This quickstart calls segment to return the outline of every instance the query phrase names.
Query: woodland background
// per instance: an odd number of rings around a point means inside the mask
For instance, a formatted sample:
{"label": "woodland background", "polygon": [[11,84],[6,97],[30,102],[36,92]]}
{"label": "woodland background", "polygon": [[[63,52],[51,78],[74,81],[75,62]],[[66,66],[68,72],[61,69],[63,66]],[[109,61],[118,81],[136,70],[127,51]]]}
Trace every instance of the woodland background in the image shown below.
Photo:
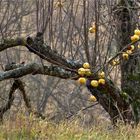
{"label": "woodland background", "polygon": [[[133,1],[117,0],[45,0],[0,0],[0,36],[1,44],[12,43],[7,40],[22,38],[26,40],[29,37],[36,37],[37,32],[42,32],[43,34],[44,42],[49,45],[54,54],[59,54],[59,56],[63,57],[72,62],[78,63],[79,65],[85,62],[89,62],[94,70],[99,68],[106,64],[109,60],[117,54],[123,47],[131,42],[130,37],[135,28],[139,26],[139,9],[140,3],[136,0]],[[26,95],[32,107],[30,108],[39,114],[42,114],[49,121],[51,121],[57,124],[63,121],[68,120],[78,119],[81,128],[90,128],[105,122],[110,126],[111,123],[110,116],[98,102],[91,102],[89,99],[91,92],[86,87],[79,84],[72,77],[66,78],[61,78],[61,76],[52,76],[41,74],[30,74],[19,78],[24,86]],[[4,71],[6,65],[15,64],[22,64],[39,63],[44,67],[45,65],[52,66],[54,60],[46,61],[19,43],[16,47],[10,47],[2,51],[1,48],[0,61],[0,67],[1,71]],[[3,122],[13,122],[21,115],[30,119],[31,115],[29,109],[23,100],[23,97],[19,90],[15,90],[13,104],[2,114]],[[108,67],[108,77],[118,89],[122,89],[122,79],[122,74],[128,67],[122,69],[122,65],[118,65],[114,67]],[[7,78],[7,80],[1,80],[0,85],[0,104],[1,108],[8,102],[9,92],[15,79]],[[124,17],[126,25],[119,25],[123,23],[119,21],[119,15],[123,10],[124,6],[130,13],[132,27],[126,21],[127,15],[125,19]],[[94,24],[96,27],[96,33],[90,33],[88,29]],[[122,35],[125,36],[126,34],[125,30],[127,30],[127,43],[122,41]],[[19,119],[14,126],[16,126],[20,123]],[[131,29],[131,32],[123,27]],[[63,68],[63,65],[57,65]],[[124,29],[125,35],[122,33]],[[131,88],[135,88],[133,84]],[[22,118],[21,123],[22,125]]]}

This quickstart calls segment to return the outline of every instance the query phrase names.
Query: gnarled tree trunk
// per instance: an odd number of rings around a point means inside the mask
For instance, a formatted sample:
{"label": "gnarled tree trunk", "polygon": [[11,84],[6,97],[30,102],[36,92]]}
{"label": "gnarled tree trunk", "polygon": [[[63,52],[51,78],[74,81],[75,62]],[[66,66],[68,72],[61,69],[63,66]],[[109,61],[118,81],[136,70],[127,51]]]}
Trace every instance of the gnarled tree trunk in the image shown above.
{"label": "gnarled tree trunk", "polygon": [[[121,66],[120,64],[121,70],[121,91],[115,87],[115,86],[111,81],[106,84],[105,87],[103,87],[99,89],[94,89],[89,85],[87,85],[88,89],[90,90],[92,94],[96,96],[99,102],[110,115],[111,119],[112,119],[113,123],[116,123],[117,119],[122,119],[125,123],[129,123],[134,122],[136,126],[137,125],[139,121],[140,117],[140,80],[139,76],[140,68],[139,56],[137,52],[136,56],[135,54],[130,56],[129,59],[130,60],[122,61],[122,59],[120,55],[121,62]],[[130,0],[126,1],[124,0],[120,0],[118,4],[114,9],[115,16],[115,20],[117,24],[117,41],[118,51],[120,51],[124,49],[131,42],[130,38],[134,33],[134,31],[136,28],[137,11],[134,7],[134,3]]]}

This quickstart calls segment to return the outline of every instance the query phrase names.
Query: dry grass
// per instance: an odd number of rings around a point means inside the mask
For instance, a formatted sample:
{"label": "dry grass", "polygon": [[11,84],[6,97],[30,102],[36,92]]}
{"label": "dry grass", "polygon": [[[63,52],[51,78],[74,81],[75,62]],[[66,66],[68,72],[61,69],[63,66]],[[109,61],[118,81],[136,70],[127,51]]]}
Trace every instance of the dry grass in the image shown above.
{"label": "dry grass", "polygon": [[108,124],[101,124],[95,125],[91,128],[82,128],[78,121],[75,120],[62,122],[58,124],[55,124],[46,120],[44,121],[37,119],[36,119],[32,116],[27,117],[20,115],[18,115],[14,121],[10,120],[5,121],[0,127],[0,140],[114,140],[139,140],[140,138],[140,127],[136,128],[138,129],[133,129],[129,126],[125,126],[120,124],[118,128],[114,129],[110,127],[110,129]]}

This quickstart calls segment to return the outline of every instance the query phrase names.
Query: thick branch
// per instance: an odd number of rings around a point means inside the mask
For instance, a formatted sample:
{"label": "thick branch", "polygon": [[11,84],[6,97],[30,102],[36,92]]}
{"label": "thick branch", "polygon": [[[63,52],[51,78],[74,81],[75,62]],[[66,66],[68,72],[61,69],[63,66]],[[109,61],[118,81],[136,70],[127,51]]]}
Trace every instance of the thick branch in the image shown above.
{"label": "thick branch", "polygon": [[106,79],[106,84],[98,87],[99,88],[93,88],[90,84],[90,80],[87,84],[87,87],[94,96],[96,96],[96,97],[98,101],[102,106],[109,114],[112,120],[113,124],[115,124],[118,118],[119,119],[120,119],[126,123],[126,122],[130,121],[130,118],[132,118],[132,112],[130,112],[130,103],[128,101],[129,97],[126,95],[124,96],[121,92],[110,80]]}
{"label": "thick branch", "polygon": [[56,52],[57,51],[52,50],[50,46],[49,46],[43,42],[43,43],[39,41],[37,41],[35,40],[36,38],[34,40],[30,37],[28,37],[27,40],[27,42],[25,38],[8,39],[3,40],[1,44],[0,45],[0,51],[2,51],[9,48],[21,45],[22,46],[26,46],[29,50],[30,51],[35,54],[39,56],[41,58],[48,61],[49,62],[53,64],[55,64],[65,68],[65,69],[69,69],[73,71],[72,69],[76,69],[80,67],[82,65],[80,64],[76,61],[71,60],[69,59],[65,59],[67,58],[63,57]]}
{"label": "thick branch", "polygon": [[53,76],[58,77],[65,79],[72,78],[70,79],[74,79],[76,78],[76,74],[69,71],[67,71],[64,69],[57,66],[44,66],[40,64],[34,63],[30,63],[32,64],[21,64],[17,65],[17,69],[16,66],[16,64],[13,64],[13,67],[16,68],[8,71],[2,72],[1,70],[0,75],[0,81],[12,78],[17,78],[30,74],[41,74]]}
{"label": "thick branch", "polygon": [[1,41],[0,47],[0,51],[2,51],[9,48],[21,45],[24,46],[25,46],[26,41],[24,40],[26,39],[21,38],[18,38],[14,39],[5,39]]}

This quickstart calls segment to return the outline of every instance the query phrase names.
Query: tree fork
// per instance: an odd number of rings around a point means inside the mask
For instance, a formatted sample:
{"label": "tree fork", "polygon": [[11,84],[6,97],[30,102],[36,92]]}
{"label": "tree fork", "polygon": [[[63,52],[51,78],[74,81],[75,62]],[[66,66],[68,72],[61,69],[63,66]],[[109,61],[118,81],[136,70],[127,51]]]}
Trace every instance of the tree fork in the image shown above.
{"label": "tree fork", "polygon": [[126,99],[119,89],[110,81],[112,80],[106,79],[106,84],[102,86],[97,87],[99,88],[93,88],[90,84],[90,80],[87,84],[87,87],[88,89],[91,93],[93,95],[97,98],[97,100],[106,111],[107,112],[109,113],[111,120],[114,126],[115,124],[116,126],[117,120],[122,120],[125,124],[128,123],[130,124],[132,122],[130,121],[132,117],[133,116],[131,111],[130,110],[130,106]]}

